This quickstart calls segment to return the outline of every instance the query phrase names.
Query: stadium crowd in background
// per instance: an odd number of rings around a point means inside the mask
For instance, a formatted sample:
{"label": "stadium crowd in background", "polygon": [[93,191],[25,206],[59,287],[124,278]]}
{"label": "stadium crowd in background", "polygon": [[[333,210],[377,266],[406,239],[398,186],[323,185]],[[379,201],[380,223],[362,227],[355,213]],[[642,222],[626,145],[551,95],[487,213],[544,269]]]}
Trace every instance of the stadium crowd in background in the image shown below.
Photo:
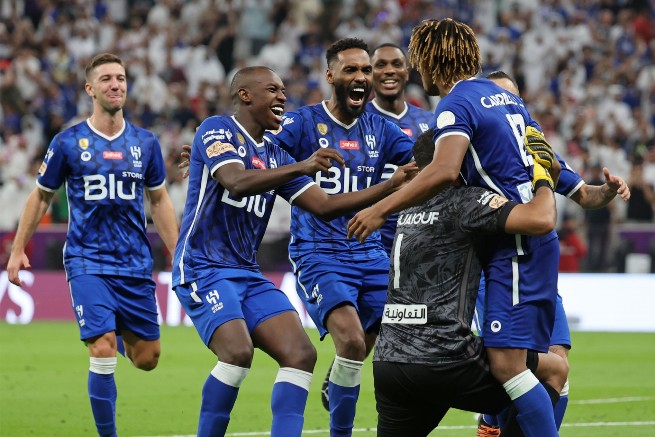
{"label": "stadium crowd in background", "polygon": [[[627,205],[614,201],[607,217],[591,217],[557,199],[559,208],[586,225],[589,252],[583,263],[583,270],[602,271],[612,269],[607,248],[615,245],[613,225],[624,222],[653,223],[655,172],[655,12],[652,1],[640,0],[621,2],[594,0],[575,2],[564,0],[438,1],[415,0],[99,0],[93,1],[7,0],[0,7],[0,199],[20,203],[21,193],[31,189],[33,159],[41,159],[47,145],[58,131],[90,116],[91,106],[80,86],[84,80],[80,72],[93,54],[108,50],[125,59],[132,97],[124,109],[127,120],[155,132],[160,139],[168,170],[168,189],[180,217],[188,183],[178,173],[179,145],[191,142],[198,123],[210,114],[231,114],[229,82],[237,68],[261,63],[276,70],[287,85],[287,111],[323,100],[330,92],[325,81],[324,49],[333,41],[344,36],[361,38],[372,47],[388,42],[407,47],[412,28],[425,18],[450,17],[469,23],[477,34],[482,54],[483,74],[500,69],[514,77],[533,116],[538,120],[554,149],[591,184],[595,167],[607,166],[624,179],[637,179],[644,192]],[[425,97],[417,73],[411,73],[406,96],[410,102],[432,111],[437,101]],[[57,196],[47,220],[66,223],[65,196]],[[0,231],[11,231],[16,225],[20,211],[9,209],[0,216]],[[283,221],[277,230],[275,217],[269,232],[276,235],[288,233],[288,222]]]}

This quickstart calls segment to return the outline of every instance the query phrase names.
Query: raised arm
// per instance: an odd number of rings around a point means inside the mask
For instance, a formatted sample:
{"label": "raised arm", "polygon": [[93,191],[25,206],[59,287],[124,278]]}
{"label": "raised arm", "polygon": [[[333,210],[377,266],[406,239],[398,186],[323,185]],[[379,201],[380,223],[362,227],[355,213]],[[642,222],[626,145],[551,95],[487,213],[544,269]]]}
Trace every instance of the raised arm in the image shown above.
{"label": "raised arm", "polygon": [[599,186],[584,184],[574,193],[569,197],[574,201],[580,205],[583,209],[598,209],[606,206],[618,195],[626,202],[630,197],[630,190],[628,186],[622,178],[616,175],[612,175],[608,169],[604,166],[603,171],[606,180],[605,184]]}

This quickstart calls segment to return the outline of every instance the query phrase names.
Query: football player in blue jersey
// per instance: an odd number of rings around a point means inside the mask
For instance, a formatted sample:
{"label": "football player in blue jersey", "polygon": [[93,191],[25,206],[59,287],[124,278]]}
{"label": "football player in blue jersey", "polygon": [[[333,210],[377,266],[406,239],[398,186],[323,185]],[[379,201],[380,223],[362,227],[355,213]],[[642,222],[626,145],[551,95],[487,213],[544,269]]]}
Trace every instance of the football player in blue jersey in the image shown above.
{"label": "football player in blue jersey", "polygon": [[[314,216],[297,207],[292,207],[289,253],[297,281],[297,291],[322,338],[329,332],[335,345],[336,355],[329,379],[330,432],[332,436],[351,436],[359,390],[361,366],[378,333],[387,288],[389,260],[377,232],[365,243],[347,239],[345,231],[349,216],[329,221]],[[366,43],[356,38],[345,38],[330,45],[326,51],[327,69],[326,78],[332,89],[332,96],[327,100],[286,114],[281,129],[275,136],[281,147],[298,160],[306,158],[320,149],[338,150],[344,155],[346,166],[342,168],[332,167],[327,175],[320,173],[315,174],[316,183],[330,194],[358,191],[380,182],[386,164],[403,165],[411,160],[413,142],[396,124],[365,110],[372,87],[373,68]]]}
{"label": "football player in blue jersey", "polygon": [[85,70],[86,80],[85,89],[93,102],[93,113],[88,119],[59,133],[50,144],[37,178],[37,186],[28,198],[20,220],[7,268],[9,281],[20,286],[19,269],[31,267],[24,249],[50,204],[56,190],[65,182],[70,209],[68,230],[64,253],[64,264],[71,291],[72,304],[80,329],[80,337],[87,345],[90,357],[88,392],[98,434],[104,436],[116,436],[115,414],[117,393],[114,377],[117,350],[124,352],[136,367],[143,370],[152,370],[157,366],[160,353],[159,328],[152,269],[153,263],[150,246],[146,234],[144,195],[149,201],[152,218],[159,234],[169,251],[173,253],[178,232],[174,209],[165,187],[165,168],[159,142],[154,134],[131,124],[124,119],[122,109],[126,101],[127,81],[124,65],[120,58],[111,54],[99,54],[92,59]]}
{"label": "football player in blue jersey", "polygon": [[[462,174],[467,184],[487,188],[511,200],[526,204],[533,196],[531,177],[533,170],[533,159],[524,146],[526,127],[535,124],[521,99],[508,93],[490,80],[474,78],[481,71],[481,56],[475,35],[469,26],[451,19],[425,21],[413,30],[409,47],[411,64],[421,73],[427,94],[442,96],[435,111],[435,158],[408,186],[357,214],[349,224],[349,233],[362,240],[381,226],[389,214],[425,202],[455,181]],[[559,248],[555,232],[545,236],[499,235],[489,241],[486,254],[482,254],[487,288],[487,322],[484,327],[484,341],[487,348],[492,374],[504,387],[517,409],[517,419],[526,435],[557,436],[557,430],[552,407],[557,401],[562,387],[543,386],[526,366],[527,350],[547,352],[555,313]]]}
{"label": "football player in blue jersey", "polygon": [[365,190],[330,196],[308,177],[335,171],[332,163],[344,166],[343,155],[335,149],[319,148],[297,162],[276,144],[276,137],[264,137],[265,131],[279,129],[286,100],[284,85],[278,75],[266,67],[247,67],[237,72],[232,81],[230,90],[235,109],[234,116],[212,116],[203,121],[195,135],[190,155],[188,192],[173,264],[173,288],[205,344],[219,359],[204,384],[198,430],[198,437],[221,436],[225,434],[240,385],[248,373],[252,362],[254,347],[258,347],[277,361],[280,367],[271,395],[272,422],[271,436],[301,436],[303,416],[316,357],[316,351],[303,328],[298,315],[286,296],[261,274],[256,259],[256,253],[268,222],[276,195],[326,221],[369,204],[394,191],[416,168],[412,165],[401,167],[392,179]]}
{"label": "football player in blue jersey", "polygon": [[[630,198],[630,191],[628,186],[622,178],[611,174],[607,168],[603,169],[606,180],[605,184],[601,186],[593,186],[586,184],[580,176],[568,166],[562,158],[555,154],[560,163],[562,170],[559,180],[554,191],[573,200],[585,209],[595,209],[607,206],[617,195],[626,201]],[[554,327],[551,335],[549,351],[558,354],[568,363],[568,355],[571,348],[571,338],[561,296],[558,293],[557,300]],[[502,88],[518,96],[520,95],[518,87],[514,80],[508,75],[500,70],[485,75]],[[478,436],[487,436],[500,435],[500,429],[495,418],[484,415],[480,420]],[[555,419],[558,430],[562,422],[568,402],[569,384],[568,378],[560,394],[560,398],[555,408]],[[480,327],[484,325],[484,310],[485,282],[482,278],[478,294],[476,309],[476,324]]]}

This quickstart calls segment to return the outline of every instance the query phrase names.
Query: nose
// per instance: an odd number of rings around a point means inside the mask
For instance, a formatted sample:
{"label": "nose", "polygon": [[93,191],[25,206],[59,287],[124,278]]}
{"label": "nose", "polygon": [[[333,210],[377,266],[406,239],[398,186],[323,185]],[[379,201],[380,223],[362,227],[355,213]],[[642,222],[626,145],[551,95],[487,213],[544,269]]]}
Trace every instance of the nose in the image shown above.
{"label": "nose", "polygon": [[285,102],[287,101],[287,97],[282,91],[278,91],[277,95],[277,99],[284,103]]}

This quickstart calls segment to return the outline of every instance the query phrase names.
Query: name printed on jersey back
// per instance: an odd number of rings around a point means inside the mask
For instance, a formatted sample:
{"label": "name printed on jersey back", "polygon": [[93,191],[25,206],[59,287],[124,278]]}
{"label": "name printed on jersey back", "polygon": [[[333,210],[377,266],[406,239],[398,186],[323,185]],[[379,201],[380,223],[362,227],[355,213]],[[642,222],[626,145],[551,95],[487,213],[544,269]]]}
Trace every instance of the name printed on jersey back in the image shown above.
{"label": "name printed on jersey back", "polygon": [[406,213],[399,215],[397,224],[400,226],[411,225],[431,225],[439,220],[439,211],[423,211],[416,213]]}
{"label": "name printed on jersey back", "polygon": [[484,108],[492,108],[498,106],[513,105],[517,105],[523,107],[524,105],[517,101],[515,97],[506,93],[500,93],[489,96],[481,97],[480,102]]}

